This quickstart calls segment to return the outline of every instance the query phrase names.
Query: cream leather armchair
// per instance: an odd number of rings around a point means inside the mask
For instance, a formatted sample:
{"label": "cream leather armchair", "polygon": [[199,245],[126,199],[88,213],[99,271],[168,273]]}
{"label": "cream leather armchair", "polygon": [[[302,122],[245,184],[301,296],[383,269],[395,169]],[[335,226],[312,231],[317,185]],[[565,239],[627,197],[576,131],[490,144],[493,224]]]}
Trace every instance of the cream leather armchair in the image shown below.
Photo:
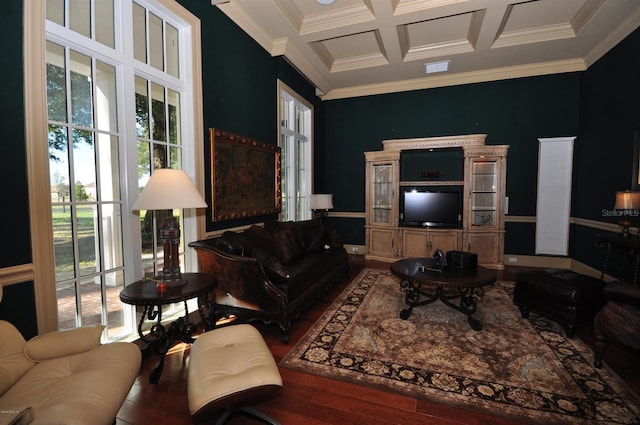
{"label": "cream leather armchair", "polygon": [[[58,331],[40,335],[26,341],[15,327],[8,322],[0,320],[0,425],[48,424],[81,425],[109,425],[114,423],[117,414],[139,372],[141,361],[140,349],[134,344],[121,342],[100,345],[103,326],[89,326],[66,331]],[[0,302],[2,298],[2,288],[0,284]]]}

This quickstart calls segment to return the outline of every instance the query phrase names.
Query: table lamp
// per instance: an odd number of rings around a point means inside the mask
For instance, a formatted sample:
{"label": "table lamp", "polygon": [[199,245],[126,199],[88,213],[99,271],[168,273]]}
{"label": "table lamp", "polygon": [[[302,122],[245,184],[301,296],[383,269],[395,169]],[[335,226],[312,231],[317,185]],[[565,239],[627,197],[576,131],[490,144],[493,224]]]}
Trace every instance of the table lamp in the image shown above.
{"label": "table lamp", "polygon": [[314,213],[314,215],[318,215],[322,220],[325,217],[329,209],[333,209],[334,208],[332,199],[333,195],[331,194],[312,194],[310,197],[310,208]]}
{"label": "table lamp", "polygon": [[[164,168],[155,170],[144,189],[132,206],[132,210],[167,210],[191,208],[204,208],[208,206],[184,170]],[[186,283],[181,277],[179,256],[180,230],[178,219],[171,214],[166,218],[160,229],[160,235],[163,243],[164,259],[162,274],[162,279],[168,287],[180,286]]]}
{"label": "table lamp", "polygon": [[624,210],[624,218],[619,223],[623,228],[621,235],[626,238],[630,237],[630,233],[629,229],[632,225],[629,210],[636,210],[640,208],[640,192],[628,191],[620,191],[616,192],[615,203],[615,210]]}

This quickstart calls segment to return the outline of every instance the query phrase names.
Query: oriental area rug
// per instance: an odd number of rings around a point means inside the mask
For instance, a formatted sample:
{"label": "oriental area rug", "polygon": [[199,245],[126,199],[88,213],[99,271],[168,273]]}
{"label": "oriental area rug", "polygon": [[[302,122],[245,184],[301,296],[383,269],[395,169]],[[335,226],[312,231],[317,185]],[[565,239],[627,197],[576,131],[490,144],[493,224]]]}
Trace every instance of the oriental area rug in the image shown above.
{"label": "oriental area rug", "polygon": [[512,302],[513,282],[499,281],[487,288],[474,316],[482,321],[484,328],[478,333],[471,329],[464,315],[438,302],[415,308],[408,320],[402,320],[398,313],[405,307],[404,294],[398,278],[383,270],[364,269],[351,283],[280,363],[284,367],[401,393],[411,396],[534,424],[640,424],[640,400],[605,364],[601,369],[593,368],[593,351],[578,338],[566,339],[560,325],[532,313],[528,319],[521,318],[518,308]]}

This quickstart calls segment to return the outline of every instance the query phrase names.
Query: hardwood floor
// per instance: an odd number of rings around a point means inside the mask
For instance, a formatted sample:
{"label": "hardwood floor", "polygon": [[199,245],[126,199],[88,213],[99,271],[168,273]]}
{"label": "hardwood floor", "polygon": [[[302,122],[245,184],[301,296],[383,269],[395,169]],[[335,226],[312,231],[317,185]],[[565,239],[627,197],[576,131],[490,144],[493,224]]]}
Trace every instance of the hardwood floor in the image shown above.
{"label": "hardwood floor", "polygon": [[[471,425],[510,425],[518,423],[429,401],[281,368],[280,372],[284,382],[282,393],[271,400],[254,406],[284,424],[304,425],[351,424],[375,425],[390,424]],[[189,345],[180,343],[174,347],[166,357],[164,372],[158,384],[153,386],[148,381],[150,371],[158,365],[158,358],[151,354],[145,356],[140,373],[118,415],[116,425],[186,425],[191,424],[187,403],[186,386],[186,373],[188,365]],[[280,361],[322,314],[329,304],[317,302],[312,309],[304,313],[292,326],[290,344],[282,344],[278,327],[257,325],[274,355],[276,362]],[[604,360],[636,393],[640,395],[640,370],[639,353],[614,344],[608,344]],[[238,414],[228,421],[228,425],[255,424],[261,423]],[[528,270],[521,267],[510,267],[500,273],[499,278],[513,280],[516,273]],[[591,329],[578,329],[577,335],[590,345],[592,344]],[[344,288],[348,282],[344,281],[332,289],[330,295],[331,302]],[[355,277],[366,264],[352,261],[351,276]],[[387,263],[367,263],[367,267],[389,268]]]}

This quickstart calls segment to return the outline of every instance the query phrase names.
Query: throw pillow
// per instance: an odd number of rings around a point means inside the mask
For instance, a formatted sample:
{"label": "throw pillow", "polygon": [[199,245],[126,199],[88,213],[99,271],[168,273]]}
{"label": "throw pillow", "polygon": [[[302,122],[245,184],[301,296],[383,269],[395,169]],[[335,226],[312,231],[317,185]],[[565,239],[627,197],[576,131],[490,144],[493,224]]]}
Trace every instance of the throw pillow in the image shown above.
{"label": "throw pillow", "polygon": [[326,238],[325,235],[325,227],[322,223],[315,221],[309,221],[300,224],[300,230],[303,244],[306,252],[310,252],[321,251],[324,247]]}
{"label": "throw pillow", "polygon": [[270,233],[260,226],[253,225],[242,233],[252,248],[258,248],[266,251],[274,255],[279,256],[279,252],[278,247],[276,242]]}
{"label": "throw pillow", "polygon": [[289,230],[285,230],[283,231],[272,231],[271,233],[278,245],[280,252],[280,258],[283,263],[288,263],[304,255],[305,251],[297,235],[293,232]]}
{"label": "throw pillow", "polygon": [[262,265],[268,275],[271,279],[275,274],[275,277],[285,279],[285,280],[289,278],[289,273],[285,266],[272,254],[262,249],[258,248],[254,248],[252,251],[253,253],[253,257],[257,259]]}
{"label": "throw pillow", "polygon": [[216,247],[220,249],[235,255],[244,256],[251,256],[251,251],[250,246],[246,238],[241,234],[231,231],[225,231],[216,241]]}

